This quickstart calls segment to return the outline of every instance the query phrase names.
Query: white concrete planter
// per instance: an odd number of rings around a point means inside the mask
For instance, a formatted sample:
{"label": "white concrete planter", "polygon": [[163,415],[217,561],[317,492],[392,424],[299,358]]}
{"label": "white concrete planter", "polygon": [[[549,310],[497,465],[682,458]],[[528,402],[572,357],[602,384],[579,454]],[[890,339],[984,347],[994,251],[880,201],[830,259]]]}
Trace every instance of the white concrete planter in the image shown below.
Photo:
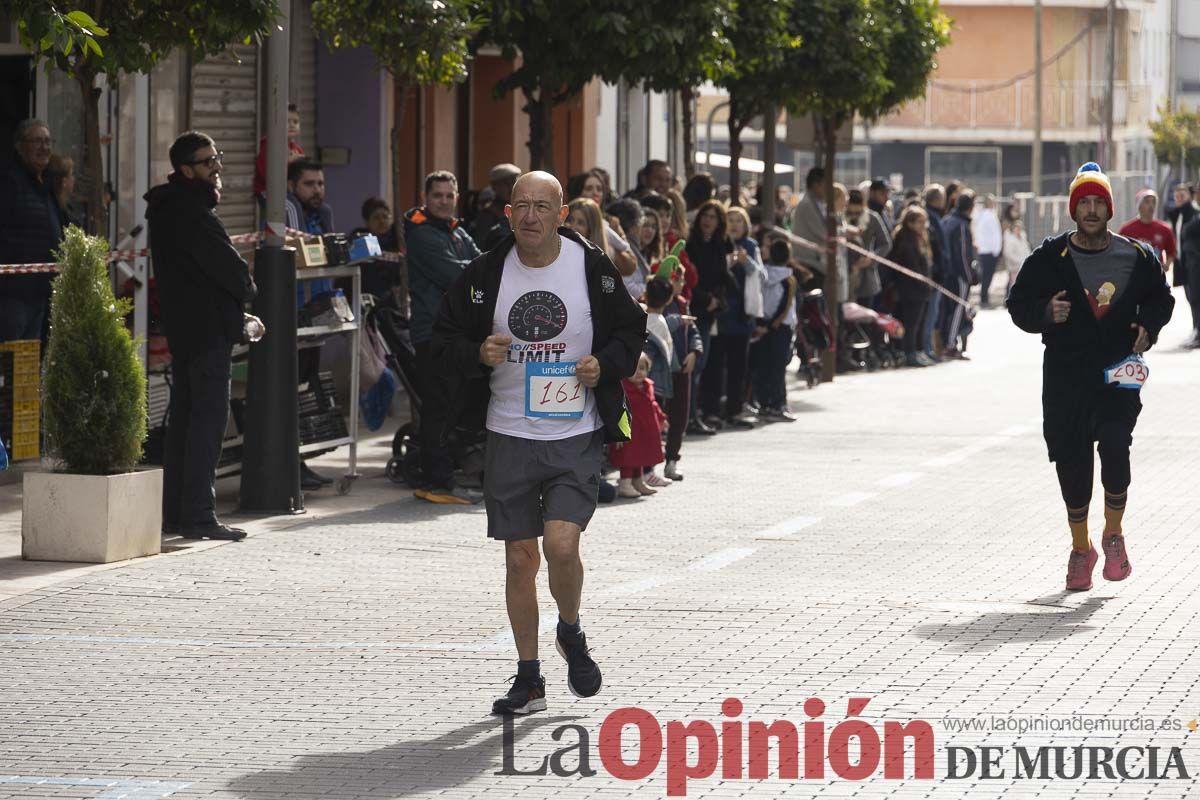
{"label": "white concrete planter", "polygon": [[162,469],[154,469],[106,476],[53,473],[25,473],[23,484],[22,552],[24,559],[35,560],[105,563],[161,553]]}

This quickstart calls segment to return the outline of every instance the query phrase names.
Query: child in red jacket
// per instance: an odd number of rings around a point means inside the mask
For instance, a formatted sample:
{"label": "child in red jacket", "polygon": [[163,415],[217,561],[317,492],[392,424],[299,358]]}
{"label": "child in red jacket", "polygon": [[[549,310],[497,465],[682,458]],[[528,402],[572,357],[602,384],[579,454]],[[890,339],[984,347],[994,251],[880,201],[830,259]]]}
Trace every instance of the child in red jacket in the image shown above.
{"label": "child in red jacket", "polygon": [[630,442],[609,444],[609,456],[611,464],[620,469],[620,479],[617,492],[619,497],[632,498],[655,494],[657,490],[646,485],[642,476],[647,470],[664,461],[662,430],[667,418],[655,399],[653,381],[646,377],[650,368],[650,357],[643,352],[639,360],[637,370],[631,378],[622,381],[632,420]]}

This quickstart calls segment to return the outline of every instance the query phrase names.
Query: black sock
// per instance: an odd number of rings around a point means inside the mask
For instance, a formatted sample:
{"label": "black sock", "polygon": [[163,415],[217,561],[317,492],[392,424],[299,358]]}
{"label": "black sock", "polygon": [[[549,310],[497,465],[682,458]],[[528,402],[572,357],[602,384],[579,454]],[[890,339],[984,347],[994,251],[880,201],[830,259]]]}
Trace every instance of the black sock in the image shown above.
{"label": "black sock", "polygon": [[540,675],[540,660],[535,659],[531,660],[518,660],[518,677],[523,678],[538,678]]}
{"label": "black sock", "polygon": [[575,623],[569,624],[562,620],[560,615],[558,622],[558,631],[560,635],[572,637],[578,637],[582,632],[581,625],[581,621],[578,617]]}

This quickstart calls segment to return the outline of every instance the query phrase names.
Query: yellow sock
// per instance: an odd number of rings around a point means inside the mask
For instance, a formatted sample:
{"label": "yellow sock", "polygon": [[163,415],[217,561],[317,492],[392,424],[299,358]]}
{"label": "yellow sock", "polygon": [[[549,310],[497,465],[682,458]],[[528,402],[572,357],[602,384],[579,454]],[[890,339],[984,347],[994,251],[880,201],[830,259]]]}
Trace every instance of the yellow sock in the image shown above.
{"label": "yellow sock", "polygon": [[1127,491],[1119,494],[1111,494],[1106,491],[1104,507],[1105,523],[1105,533],[1111,532],[1122,533],[1122,521],[1127,499]]}
{"label": "yellow sock", "polygon": [[1072,544],[1074,549],[1085,552],[1091,549],[1091,543],[1088,534],[1088,506],[1076,509],[1068,508],[1068,521],[1072,537]]}

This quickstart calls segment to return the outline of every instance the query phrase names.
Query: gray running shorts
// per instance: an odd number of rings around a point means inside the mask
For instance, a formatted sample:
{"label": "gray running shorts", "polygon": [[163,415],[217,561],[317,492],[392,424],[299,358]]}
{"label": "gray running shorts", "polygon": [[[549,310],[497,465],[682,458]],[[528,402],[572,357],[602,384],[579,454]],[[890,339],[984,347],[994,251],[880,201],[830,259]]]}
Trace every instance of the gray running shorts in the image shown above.
{"label": "gray running shorts", "polygon": [[559,440],[531,440],[488,431],[487,438],[483,490],[488,523],[488,537],[501,540],[518,540],[541,537],[545,520],[567,521],[585,530],[596,508],[604,442],[603,428],[590,433]]}

